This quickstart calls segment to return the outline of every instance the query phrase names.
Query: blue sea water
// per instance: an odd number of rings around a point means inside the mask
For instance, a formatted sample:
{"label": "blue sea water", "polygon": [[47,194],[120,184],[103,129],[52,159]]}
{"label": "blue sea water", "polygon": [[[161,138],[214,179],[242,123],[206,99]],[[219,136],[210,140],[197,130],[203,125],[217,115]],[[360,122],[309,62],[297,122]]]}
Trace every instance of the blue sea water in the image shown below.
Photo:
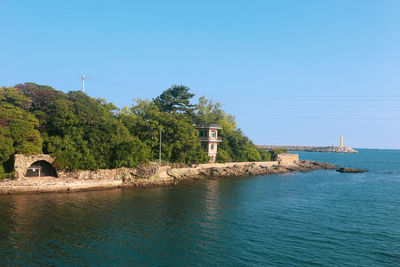
{"label": "blue sea water", "polygon": [[400,266],[400,150],[370,150],[360,149],[360,154],[309,153],[300,151],[300,158],[330,162],[342,166],[369,169],[367,173],[345,174],[330,170],[280,175],[215,179],[169,187],[144,189],[123,189],[88,192],[53,194],[33,194],[0,196],[0,265],[76,265],[183,266],[393,266]]}

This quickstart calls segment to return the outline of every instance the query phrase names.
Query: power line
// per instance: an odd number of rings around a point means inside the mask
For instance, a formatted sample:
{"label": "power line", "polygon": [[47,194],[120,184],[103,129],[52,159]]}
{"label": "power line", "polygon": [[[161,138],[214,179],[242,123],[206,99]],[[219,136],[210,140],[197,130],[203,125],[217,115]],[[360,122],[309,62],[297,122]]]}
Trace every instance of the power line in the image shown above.
{"label": "power line", "polygon": [[343,120],[355,120],[376,121],[381,121],[383,120],[396,121],[400,120],[400,118],[390,118],[386,117],[380,118],[360,117],[346,117],[336,116],[338,117],[330,116],[324,116],[304,115],[294,115],[276,114],[272,114],[252,113],[246,113],[249,115],[259,116],[268,117],[266,116],[273,117],[278,117],[293,118],[297,118],[318,119],[322,119]]}
{"label": "power line", "polygon": [[270,103],[264,103],[266,107],[272,106],[276,106],[281,107],[286,109],[289,108],[294,108],[298,107],[303,108],[348,108],[352,109],[354,108],[358,109],[361,108],[372,109],[376,108],[381,109],[395,109],[400,108],[400,105],[396,106],[375,106],[371,105],[367,106],[351,105],[330,105],[322,104],[320,105],[312,103],[313,104],[301,104],[291,103],[285,104],[272,102]]}
{"label": "power line", "polygon": [[[222,96],[213,96],[235,101],[236,99],[242,103],[245,102],[258,103],[261,101],[263,105],[272,106],[278,106],[286,108],[329,108],[372,109],[395,109],[400,108],[400,105],[392,106],[374,106],[369,104],[368,102],[375,102],[383,104],[392,102],[397,103],[400,99],[400,95],[377,95],[373,96],[361,95],[333,95],[329,96],[323,95],[307,95],[285,96],[239,96],[226,95]],[[280,117],[305,118],[344,120],[368,120],[372,121],[381,120],[400,120],[397,118],[390,118],[386,117],[380,118],[371,118],[367,117],[363,118],[351,117],[346,117],[312,116],[267,114],[247,113],[250,115],[256,115]],[[130,88],[137,89],[137,86],[127,84],[117,83],[101,79],[91,77],[89,78],[94,81],[104,85],[115,90],[126,92],[126,90],[120,90],[121,87],[125,89]],[[85,80],[90,77],[82,76],[82,90],[84,93]],[[351,103],[359,104],[364,103],[368,105],[368,106],[349,104]],[[350,105],[339,105],[344,102]],[[224,103],[226,106],[227,102]],[[328,104],[323,104],[328,102]]]}
{"label": "power line", "polygon": [[[353,98],[400,98],[400,95],[348,95],[328,95],[330,96],[324,95],[312,95],[314,96],[308,95],[295,95],[285,96],[269,95],[265,98],[276,99],[287,99],[294,98],[292,99],[305,98],[316,99],[321,98],[331,100],[331,99],[340,98],[348,99]],[[239,98],[244,98],[242,97],[249,98],[254,98],[259,96],[257,95],[236,96],[228,95],[223,95],[217,96],[219,95],[214,95],[214,97],[218,97]]]}
{"label": "power line", "polygon": [[91,80],[96,81],[96,82],[108,85],[111,85],[121,87],[135,88],[136,90],[137,86],[126,84],[117,83],[104,80],[95,78],[91,78]]}
{"label": "power line", "polygon": [[344,96],[328,97],[304,97],[282,96],[266,96],[261,94],[257,95],[251,96],[253,95],[237,96],[229,95],[219,96],[213,95],[214,98],[219,99],[229,99],[235,101],[241,101],[246,100],[251,101],[288,102],[319,102],[317,103],[324,102],[366,102],[364,103],[373,102],[400,102],[400,96],[368,96],[348,97]]}
{"label": "power line", "polygon": [[[400,95],[338,95],[301,95],[279,96],[266,96],[268,97],[258,95],[252,96],[239,96],[225,95],[221,96],[215,95],[212,97],[220,98],[237,99],[241,100],[245,99],[249,99],[253,100],[255,99],[259,100],[263,99],[278,100],[297,100],[301,99],[311,101],[321,101],[325,100],[330,101],[353,101],[361,98],[365,101],[400,101]],[[90,79],[94,81],[105,85],[112,86],[116,86],[121,87],[138,89],[138,86],[136,85],[122,83],[118,83],[102,79],[90,77]]]}

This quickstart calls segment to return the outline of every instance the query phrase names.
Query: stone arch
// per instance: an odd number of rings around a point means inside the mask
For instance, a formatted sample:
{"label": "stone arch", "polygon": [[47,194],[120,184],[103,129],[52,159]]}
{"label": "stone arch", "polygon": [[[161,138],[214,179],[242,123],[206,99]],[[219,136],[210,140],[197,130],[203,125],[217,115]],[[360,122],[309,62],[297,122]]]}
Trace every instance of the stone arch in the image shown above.
{"label": "stone arch", "polygon": [[38,160],[40,161],[36,161],[29,166],[31,167],[28,167],[25,177],[37,177],[48,176],[57,177],[57,173],[55,169],[52,164],[47,161],[43,160]]}
{"label": "stone arch", "polygon": [[[14,158],[14,166],[15,178],[18,179],[26,177],[29,168],[35,167],[34,163],[40,167],[46,166],[45,167],[45,173],[48,173],[50,168],[53,171],[54,177],[57,177],[57,172],[52,164],[53,164],[54,160],[50,155],[42,154],[27,156],[19,154],[16,154]],[[51,167],[51,168],[47,165],[48,163]],[[47,163],[42,163],[45,162]]]}

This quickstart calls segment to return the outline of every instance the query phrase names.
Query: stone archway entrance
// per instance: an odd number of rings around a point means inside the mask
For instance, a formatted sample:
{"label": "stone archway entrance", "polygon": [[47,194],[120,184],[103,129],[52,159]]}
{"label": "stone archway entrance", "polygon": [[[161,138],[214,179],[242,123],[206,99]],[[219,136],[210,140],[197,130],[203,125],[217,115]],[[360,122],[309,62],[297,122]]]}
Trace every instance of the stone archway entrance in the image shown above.
{"label": "stone archway entrance", "polygon": [[54,167],[48,162],[44,160],[40,160],[31,164],[28,168],[26,172],[25,177],[37,177],[48,176],[57,177],[57,173]]}
{"label": "stone archway entrance", "polygon": [[14,164],[15,178],[19,179],[26,177],[32,177],[49,176],[58,177],[57,172],[53,165],[54,159],[50,155],[42,154],[33,155],[29,156],[18,154],[16,154],[14,158]]}

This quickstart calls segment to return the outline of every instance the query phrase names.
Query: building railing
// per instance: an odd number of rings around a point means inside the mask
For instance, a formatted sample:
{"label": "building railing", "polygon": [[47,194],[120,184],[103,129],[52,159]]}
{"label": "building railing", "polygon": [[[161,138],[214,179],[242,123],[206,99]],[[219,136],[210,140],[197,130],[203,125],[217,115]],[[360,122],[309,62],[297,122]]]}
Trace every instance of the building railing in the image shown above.
{"label": "building railing", "polygon": [[222,129],[221,125],[214,123],[205,123],[201,124],[198,124],[194,126],[197,128],[207,129],[209,128],[218,129]]}
{"label": "building railing", "polygon": [[212,138],[214,137],[200,137],[200,141],[211,141],[222,142],[222,138],[220,137],[214,138],[216,137]]}

